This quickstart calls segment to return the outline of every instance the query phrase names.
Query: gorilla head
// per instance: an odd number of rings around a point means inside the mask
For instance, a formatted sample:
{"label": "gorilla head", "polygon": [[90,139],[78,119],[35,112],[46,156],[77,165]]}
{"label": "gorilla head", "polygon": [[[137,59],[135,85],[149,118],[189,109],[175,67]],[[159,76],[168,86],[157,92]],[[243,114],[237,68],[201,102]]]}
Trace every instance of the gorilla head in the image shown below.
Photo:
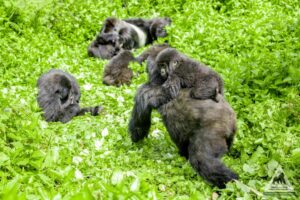
{"label": "gorilla head", "polygon": [[165,27],[171,24],[171,19],[167,17],[163,18],[156,18],[151,20],[150,31],[151,34],[154,40],[155,40],[159,37],[166,37],[167,35],[167,30],[166,32]]}
{"label": "gorilla head", "polygon": [[169,74],[172,74],[179,65],[183,62],[183,57],[185,57],[176,50],[177,49],[171,48],[166,48],[157,55],[155,62],[159,71],[160,71],[161,76],[166,80],[168,78]]}
{"label": "gorilla head", "polygon": [[151,83],[154,84],[162,84],[164,81],[162,77],[160,75],[156,66],[155,65],[155,60],[158,54],[165,49],[170,47],[171,46],[167,43],[162,43],[164,44],[157,44],[153,45],[136,58],[136,61],[140,63],[141,65],[146,59],[147,61],[147,67],[148,77]]}
{"label": "gorilla head", "polygon": [[178,93],[181,88],[192,88],[191,93],[191,97],[198,99],[212,99],[218,102],[217,98],[218,94],[223,94],[223,81],[219,74],[214,71],[210,68],[184,55],[173,48],[167,48],[162,51],[158,54],[156,58],[155,63],[160,74],[162,78],[167,81],[163,85],[166,95],[172,99],[176,97]]}
{"label": "gorilla head", "polygon": [[37,100],[39,105],[44,112],[44,116],[47,122],[51,122],[60,121],[65,123],[71,120],[75,116],[82,115],[86,112],[89,112],[93,115],[98,115],[102,108],[101,106],[92,107],[84,108],[80,108],[79,103],[81,94],[79,87],[74,77],[67,73],[60,70],[53,69],[48,72],[42,75],[38,80],[37,85],[39,89]]}

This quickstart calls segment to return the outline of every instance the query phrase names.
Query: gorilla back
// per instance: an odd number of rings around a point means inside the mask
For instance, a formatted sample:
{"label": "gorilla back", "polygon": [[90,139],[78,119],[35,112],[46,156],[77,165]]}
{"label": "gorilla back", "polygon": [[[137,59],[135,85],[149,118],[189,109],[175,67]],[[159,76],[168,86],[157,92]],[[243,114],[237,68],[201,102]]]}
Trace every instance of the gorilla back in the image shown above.
{"label": "gorilla back", "polygon": [[[190,93],[191,89],[181,89],[177,97],[173,100],[159,107],[158,110],[162,117],[165,125],[172,139],[179,149],[179,153],[187,158],[192,166],[201,176],[214,185],[220,188],[224,188],[227,182],[234,179],[238,179],[238,175],[233,172],[229,169],[220,161],[220,157],[228,151],[232,144],[236,128],[236,121],[235,114],[231,107],[225,100],[223,96],[219,94],[219,102],[218,103],[211,99],[201,100],[190,97]],[[131,138],[133,142],[138,142],[148,135],[151,124],[151,113],[153,104],[157,104],[164,99],[164,93],[161,86],[157,85],[153,85],[146,83],[139,88],[135,98],[135,102],[129,125],[129,130]]]}
{"label": "gorilla back", "polygon": [[234,111],[226,101],[222,95],[218,95],[219,102],[218,103],[211,99],[201,100],[197,100],[190,97],[190,91],[186,89],[179,93],[178,98],[160,107],[158,110],[162,117],[165,125],[172,139],[179,149],[181,155],[189,159],[189,161],[194,169],[209,182],[221,188],[224,188],[227,182],[234,179],[238,179],[237,175],[229,169],[219,160],[221,156],[225,154],[231,147],[236,130],[236,117]]}
{"label": "gorilla back", "polygon": [[65,123],[71,120],[75,116],[82,115],[89,111],[93,115],[98,115],[102,108],[101,106],[82,108],[81,109],[79,105],[80,95],[80,90],[75,78],[71,75],[63,71],[55,69],[53,69],[48,72],[42,75],[38,80],[37,85],[39,89],[37,100],[39,105],[44,112],[44,116],[47,122],[51,122],[60,121]]}

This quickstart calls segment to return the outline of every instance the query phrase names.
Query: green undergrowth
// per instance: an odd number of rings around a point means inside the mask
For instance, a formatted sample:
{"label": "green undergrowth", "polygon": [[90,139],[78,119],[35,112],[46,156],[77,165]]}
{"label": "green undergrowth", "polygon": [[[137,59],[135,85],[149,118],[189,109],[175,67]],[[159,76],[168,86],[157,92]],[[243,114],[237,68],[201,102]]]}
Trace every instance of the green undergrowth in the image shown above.
{"label": "green undergrowth", "polygon": [[[299,2],[295,0],[272,1],[262,0],[224,0],[198,1],[186,0],[154,1],[142,0],[114,1],[110,0],[94,1],[74,1],[0,0],[0,190],[0,199],[179,199],[209,199],[214,192],[219,192],[220,199],[255,199],[260,197],[241,184],[229,183],[226,189],[220,191],[207,183],[199,177],[184,158],[180,157],[175,146],[170,139],[158,113],[152,115],[152,126],[149,137],[139,144],[132,144],[128,135],[127,127],[136,89],[147,80],[145,65],[131,64],[135,76],[130,86],[110,87],[102,85],[102,71],[108,61],[87,57],[87,47],[100,29],[104,19],[110,15],[122,18],[139,17],[148,18],[167,16],[173,20],[172,26],[168,27],[169,36],[158,41],[166,41],[185,54],[210,66],[222,76],[225,82],[225,96],[237,113],[238,123],[238,131],[233,148],[223,159],[226,164],[240,175],[240,181],[259,192],[263,192],[265,186],[270,180],[276,168],[281,165],[298,195],[300,191],[300,91],[300,15]],[[57,123],[46,123],[42,117],[36,101],[37,92],[36,83],[39,76],[52,68],[58,68],[69,72],[77,78],[82,91],[81,106],[102,104],[106,110],[98,117],[87,115],[75,118],[67,124]],[[136,56],[146,48],[134,50]]]}

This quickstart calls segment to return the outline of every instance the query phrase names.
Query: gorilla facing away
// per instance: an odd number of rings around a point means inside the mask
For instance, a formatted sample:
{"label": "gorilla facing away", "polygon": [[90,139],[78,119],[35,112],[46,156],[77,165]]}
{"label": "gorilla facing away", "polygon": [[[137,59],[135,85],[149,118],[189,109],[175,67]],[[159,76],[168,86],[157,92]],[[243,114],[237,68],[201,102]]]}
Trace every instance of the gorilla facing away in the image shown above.
{"label": "gorilla facing away", "polygon": [[162,105],[156,108],[160,114],[173,142],[177,145],[180,154],[188,159],[193,168],[205,179],[212,184],[220,188],[224,188],[226,183],[234,179],[238,179],[238,175],[225,166],[219,159],[230,149],[232,144],[236,130],[236,118],[235,113],[225,99],[221,94],[217,94],[218,102],[211,99],[202,100],[193,98],[189,95],[193,89],[189,88],[181,89],[176,97],[172,100],[166,103],[165,101],[166,97],[162,87],[163,83],[163,78],[155,65],[151,68],[150,80],[155,80],[154,82],[150,82],[144,84],[139,88],[135,97],[135,103],[133,108],[129,125],[129,133],[133,142],[137,142],[148,136],[151,123],[151,113],[154,105]]}
{"label": "gorilla facing away", "polygon": [[168,18],[156,18],[148,20],[143,19],[139,18],[135,18],[122,20],[112,17],[106,19],[100,32],[94,41],[90,45],[88,48],[88,55],[105,59],[109,59],[118,54],[121,49],[130,50],[135,48],[139,48],[151,43],[159,37],[165,37],[167,34],[164,26],[171,24],[171,20]]}
{"label": "gorilla facing away", "polygon": [[103,83],[107,85],[121,86],[123,84],[130,84],[133,74],[132,69],[128,68],[129,62],[133,61],[135,60],[133,54],[128,50],[122,50],[119,54],[112,58],[108,64],[105,67],[103,78]]}
{"label": "gorilla facing away", "polygon": [[87,112],[89,112],[94,116],[98,115],[101,112],[102,108],[101,106],[81,108],[79,105],[80,95],[81,97],[79,85],[77,83],[75,78],[71,75],[61,70],[53,69],[48,72],[42,75],[38,80],[37,85],[39,89],[38,94],[37,100],[40,107],[43,111],[45,120],[49,122],[55,122],[59,121],[65,123],[71,120],[75,116],[83,115]]}

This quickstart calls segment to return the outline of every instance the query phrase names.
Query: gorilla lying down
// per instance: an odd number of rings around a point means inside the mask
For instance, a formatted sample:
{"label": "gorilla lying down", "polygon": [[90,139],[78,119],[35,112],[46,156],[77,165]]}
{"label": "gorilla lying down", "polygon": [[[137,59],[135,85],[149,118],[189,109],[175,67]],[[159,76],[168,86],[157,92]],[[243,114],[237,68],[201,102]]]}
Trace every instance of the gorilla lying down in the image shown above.
{"label": "gorilla lying down", "polygon": [[95,39],[88,48],[88,56],[99,57],[103,59],[109,59],[118,54],[121,49],[130,50],[135,48],[139,48],[151,43],[159,37],[165,37],[167,34],[164,26],[171,25],[171,20],[168,18],[156,18],[148,20],[139,18],[135,18],[122,20],[113,17],[106,19],[100,32]]}
{"label": "gorilla lying down", "polygon": [[218,102],[211,99],[195,99],[190,96],[192,89],[190,88],[181,89],[176,97],[172,100],[166,103],[160,104],[165,101],[165,93],[163,90],[164,79],[161,75],[155,64],[149,74],[150,81],[144,84],[139,88],[135,97],[135,103],[133,108],[129,125],[129,132],[133,142],[137,142],[147,137],[151,124],[151,113],[154,105],[161,105],[157,109],[160,114],[173,142],[177,145],[180,154],[188,159],[193,168],[207,181],[220,188],[224,188],[226,183],[234,179],[238,179],[238,175],[225,166],[219,159],[230,149],[232,144],[236,130],[236,114],[221,94],[216,94]]}
{"label": "gorilla lying down", "polygon": [[81,97],[79,85],[77,83],[75,78],[71,75],[63,71],[55,69],[53,69],[48,72],[42,75],[38,80],[37,86],[39,88],[37,100],[39,105],[42,109],[44,113],[44,118],[49,122],[54,122],[59,121],[65,123],[71,120],[75,116],[83,115],[87,112],[89,112],[94,116],[98,115],[101,112],[102,108],[101,106],[81,108],[79,105],[80,95]]}

